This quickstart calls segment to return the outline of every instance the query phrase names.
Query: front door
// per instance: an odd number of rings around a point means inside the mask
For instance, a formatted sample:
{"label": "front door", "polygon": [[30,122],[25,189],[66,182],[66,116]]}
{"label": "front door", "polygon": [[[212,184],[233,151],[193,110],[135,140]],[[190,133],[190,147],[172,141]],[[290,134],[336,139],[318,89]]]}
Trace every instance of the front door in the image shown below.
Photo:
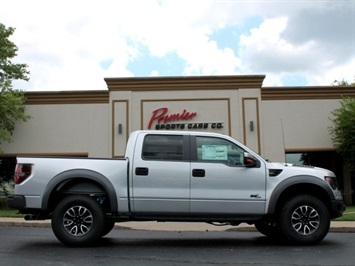
{"label": "front door", "polygon": [[196,155],[191,164],[191,198],[190,209],[191,213],[203,215],[226,214],[262,214],[265,208],[266,188],[266,181],[265,170],[261,162],[257,167],[249,168],[245,167],[243,163],[244,159],[244,150],[236,144],[222,138],[212,137],[196,136],[192,146]]}

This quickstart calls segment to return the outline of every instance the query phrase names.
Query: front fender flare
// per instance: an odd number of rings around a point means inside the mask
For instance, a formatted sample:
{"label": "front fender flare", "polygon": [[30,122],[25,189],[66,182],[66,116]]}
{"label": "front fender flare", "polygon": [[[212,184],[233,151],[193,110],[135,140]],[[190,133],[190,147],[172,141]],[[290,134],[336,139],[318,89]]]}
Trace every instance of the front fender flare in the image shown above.
{"label": "front fender flare", "polygon": [[[331,189],[327,183],[318,178],[313,176],[303,175],[299,175],[297,176],[293,176],[284,180],[277,185],[273,191],[270,197],[268,208],[268,212],[267,213],[271,214],[275,213],[276,207],[279,199],[282,193],[288,188],[295,185],[305,184],[315,185],[321,188],[326,192],[330,199],[334,199],[334,195]],[[301,195],[302,191],[300,191]]]}

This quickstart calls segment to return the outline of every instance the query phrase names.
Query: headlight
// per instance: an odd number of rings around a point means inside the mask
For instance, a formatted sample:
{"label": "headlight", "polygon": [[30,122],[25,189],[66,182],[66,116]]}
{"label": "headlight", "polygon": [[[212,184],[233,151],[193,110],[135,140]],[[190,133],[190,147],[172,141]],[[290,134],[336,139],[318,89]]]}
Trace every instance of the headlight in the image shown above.
{"label": "headlight", "polygon": [[335,190],[338,188],[337,180],[336,177],[333,177],[328,176],[324,177],[325,181],[329,184],[332,189]]}

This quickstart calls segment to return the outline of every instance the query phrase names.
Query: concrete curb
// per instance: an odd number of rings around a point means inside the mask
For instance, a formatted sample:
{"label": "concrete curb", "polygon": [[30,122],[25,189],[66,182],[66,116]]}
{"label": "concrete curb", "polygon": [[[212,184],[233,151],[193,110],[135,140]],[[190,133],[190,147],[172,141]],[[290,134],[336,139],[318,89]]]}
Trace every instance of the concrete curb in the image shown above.
{"label": "concrete curb", "polygon": [[[198,231],[202,232],[215,231],[257,231],[253,225],[243,224],[236,226],[215,226],[210,224],[202,223],[166,222],[153,222],[132,222],[116,223],[115,228],[118,229],[134,230],[155,231],[171,231],[175,232],[186,231]],[[51,220],[37,221],[26,221],[21,218],[0,218],[0,226],[8,226],[31,227],[51,227]],[[355,233],[355,221],[347,221],[343,222],[333,221],[331,223],[330,232]]]}

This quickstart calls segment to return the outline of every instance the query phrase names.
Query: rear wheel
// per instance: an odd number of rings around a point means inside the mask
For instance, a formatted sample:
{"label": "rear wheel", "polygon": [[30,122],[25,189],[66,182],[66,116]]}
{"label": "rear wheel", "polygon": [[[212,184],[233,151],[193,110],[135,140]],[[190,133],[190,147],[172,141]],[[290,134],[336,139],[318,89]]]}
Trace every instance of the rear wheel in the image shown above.
{"label": "rear wheel", "polygon": [[102,209],[96,201],[90,197],[79,195],[72,196],[69,196],[63,199],[56,207],[52,217],[52,228],[55,235],[63,244],[70,246],[84,246],[91,245],[101,237],[104,227],[104,214]]}
{"label": "rear wheel", "polygon": [[328,233],[330,225],[330,217],[329,212],[324,203],[314,196],[306,195],[301,195],[289,200],[284,206],[281,211],[279,221],[280,227],[282,232],[286,238],[289,241],[301,244],[313,244],[322,240]]}

